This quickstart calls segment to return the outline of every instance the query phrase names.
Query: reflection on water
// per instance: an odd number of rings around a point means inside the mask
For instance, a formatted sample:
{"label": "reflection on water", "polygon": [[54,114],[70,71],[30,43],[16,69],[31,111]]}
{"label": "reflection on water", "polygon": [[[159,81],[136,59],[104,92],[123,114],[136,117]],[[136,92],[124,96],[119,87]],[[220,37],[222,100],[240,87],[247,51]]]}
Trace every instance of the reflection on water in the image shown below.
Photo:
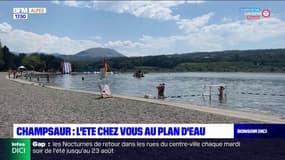
{"label": "reflection on water", "polygon": [[[192,103],[239,110],[246,111],[260,112],[278,115],[285,115],[285,74],[274,73],[149,73],[144,78],[138,79],[133,77],[132,74],[119,74],[109,75],[105,81],[109,84],[113,93],[118,94],[142,97],[146,94],[157,95],[156,86],[160,83],[165,83],[166,85],[165,95],[169,97],[164,100],[169,101],[174,101],[186,103]],[[98,86],[101,82],[99,75],[91,74],[86,75],[62,75],[51,78],[50,84],[67,88],[71,88],[94,91],[99,91]],[[214,85],[216,84],[226,84],[226,95],[221,99],[218,95],[218,88],[212,88],[212,97],[206,96],[202,96],[204,92],[208,92],[204,85]],[[84,80],[82,80],[82,76],[84,76]]]}
{"label": "reflection on water", "polygon": [[63,79],[62,77],[64,83],[62,83],[62,87],[65,88],[71,88],[72,86],[72,82],[71,78],[73,77],[66,75],[62,75]]}

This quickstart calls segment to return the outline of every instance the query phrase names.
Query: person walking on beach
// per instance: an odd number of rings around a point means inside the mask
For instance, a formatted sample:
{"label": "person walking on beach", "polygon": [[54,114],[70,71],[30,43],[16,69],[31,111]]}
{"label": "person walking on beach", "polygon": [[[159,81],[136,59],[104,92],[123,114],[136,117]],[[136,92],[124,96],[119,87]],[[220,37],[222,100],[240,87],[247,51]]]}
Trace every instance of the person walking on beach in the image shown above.
{"label": "person walking on beach", "polygon": [[8,76],[9,80],[11,78],[11,74],[12,72],[10,68],[8,71]]}
{"label": "person walking on beach", "polygon": [[17,78],[16,77],[16,75],[17,71],[15,70],[13,70],[13,79]]}

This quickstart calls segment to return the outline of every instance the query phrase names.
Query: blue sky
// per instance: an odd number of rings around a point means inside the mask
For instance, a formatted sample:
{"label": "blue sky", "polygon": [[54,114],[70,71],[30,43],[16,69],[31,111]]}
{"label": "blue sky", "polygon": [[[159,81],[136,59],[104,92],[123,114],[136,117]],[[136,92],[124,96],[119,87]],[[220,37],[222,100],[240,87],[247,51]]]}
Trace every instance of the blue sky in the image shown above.
{"label": "blue sky", "polygon": [[[82,50],[94,47],[106,47],[115,49],[128,56],[137,56],[167,54],[201,51],[231,50],[238,49],[285,48],[285,12],[284,10],[285,2],[279,1],[272,2],[268,1],[255,2],[235,1],[228,2],[218,1],[154,1],[98,1],[48,1],[44,2],[28,1],[22,2],[10,1],[0,1],[0,36],[1,42],[9,47],[12,51],[21,52],[42,52],[51,53],[74,54]],[[47,14],[29,14],[28,20],[13,20],[12,15],[12,9],[21,7],[27,8],[38,7],[47,8]],[[249,8],[251,7],[266,9],[270,9],[272,15],[268,18],[262,18],[259,20],[247,20],[239,8]]]}

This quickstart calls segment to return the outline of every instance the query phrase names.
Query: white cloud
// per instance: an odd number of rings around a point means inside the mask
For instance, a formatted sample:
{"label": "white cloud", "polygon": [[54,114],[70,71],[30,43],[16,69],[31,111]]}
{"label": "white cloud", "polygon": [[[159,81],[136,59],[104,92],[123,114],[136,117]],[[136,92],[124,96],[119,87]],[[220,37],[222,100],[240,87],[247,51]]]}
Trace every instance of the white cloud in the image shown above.
{"label": "white cloud", "polygon": [[227,17],[223,17],[222,20],[222,22],[232,22],[234,20],[231,18]]}
{"label": "white cloud", "polygon": [[[72,54],[76,53],[80,51],[88,48],[97,47],[101,46],[101,44],[96,42],[97,41],[85,40],[74,40],[68,37],[58,37],[53,35],[47,34],[37,34],[32,32],[28,32],[23,30],[13,29],[15,30],[10,30],[7,32],[0,32],[0,35],[2,43],[6,45],[10,48],[10,50],[18,52],[27,52],[25,53],[34,52],[56,53]],[[3,22],[5,23],[0,24],[0,26],[7,26],[7,23]]]}
{"label": "white cloud", "polygon": [[285,27],[285,21],[277,18],[271,17],[272,18],[253,21],[243,20],[227,22],[220,24],[205,25],[194,31],[188,34],[163,37],[154,37],[145,35],[135,41],[125,40],[109,41],[105,43],[94,40],[75,40],[68,37],[60,37],[48,34],[38,34],[22,30],[14,29],[8,23],[0,23],[0,36],[3,44],[8,46],[12,51],[23,52],[39,52],[73,54],[86,49],[94,47],[105,47],[112,48],[128,56],[137,56],[150,55],[167,54],[188,52],[201,51],[210,51],[236,49],[249,49],[247,48],[243,48],[243,44],[247,44],[253,48],[263,48],[262,44],[267,43],[270,48],[285,47],[285,30],[281,29]]}
{"label": "white cloud", "polygon": [[92,40],[99,40],[97,41],[104,39],[100,36],[90,36],[89,39]]}
{"label": "white cloud", "polygon": [[194,32],[199,30],[200,28],[201,27],[202,27],[207,24],[209,20],[214,14],[212,13],[207,13],[209,14],[205,14],[201,16],[191,19],[182,19],[176,22],[181,30],[183,30],[188,33],[190,32]]}
{"label": "white cloud", "polygon": [[256,42],[267,39],[280,36],[285,35],[285,30],[279,29],[285,27],[285,23],[283,20],[276,18],[272,17],[268,19],[255,20],[257,21],[241,20],[222,24],[218,24],[206,26],[201,29],[200,33],[205,33],[205,35],[218,35],[218,36],[223,38],[225,42],[226,41],[230,41],[227,43],[231,43],[248,42]]}
{"label": "white cloud", "polygon": [[178,1],[157,1],[153,2],[149,1],[126,1],[116,2],[112,1],[107,1],[105,2],[98,2],[96,6],[98,10],[99,9],[111,11],[118,13],[127,13],[133,15],[137,17],[141,17],[154,19],[165,20],[178,20],[180,16],[181,15],[172,15],[172,12],[171,7],[173,7],[183,3],[184,2]]}
{"label": "white cloud", "polygon": [[60,3],[59,1],[54,1],[53,3],[57,4],[61,4],[73,7],[81,7],[94,8],[98,10],[102,10],[109,11],[117,13],[126,13],[137,17],[141,17],[153,19],[166,20],[178,20],[180,19],[180,15],[173,15],[172,9],[171,8],[182,4],[189,3],[203,3],[203,1],[149,1],[102,1],[98,0],[100,1],[64,1]]}
{"label": "white cloud", "polygon": [[63,3],[68,6],[75,7],[80,6],[80,2],[76,1],[64,1]]}
{"label": "white cloud", "polygon": [[125,49],[130,48],[136,48],[144,46],[144,44],[137,42],[133,42],[128,40],[126,41],[109,41],[103,45],[104,47],[111,48],[127,48]]}
{"label": "white cloud", "polygon": [[54,0],[50,2],[58,5],[62,4],[70,7],[90,7],[90,4],[93,2],[88,1],[84,1],[68,0],[64,1],[60,0]]}
{"label": "white cloud", "polygon": [[132,51],[138,55],[163,54],[168,54],[188,52],[201,51],[215,51],[220,50],[243,49],[249,49],[247,48],[243,48],[243,44],[248,44],[253,48],[267,48],[268,46],[265,47],[261,44],[268,43],[271,48],[278,48],[285,47],[285,39],[281,42],[278,40],[278,43],[274,43],[275,39],[280,39],[280,38],[285,36],[285,30],[279,28],[285,28],[285,21],[280,19],[274,18],[273,17],[269,19],[262,19],[258,21],[253,21],[243,20],[225,23],[221,24],[217,24],[207,25],[200,28],[189,34],[183,35],[178,35],[166,37],[160,37],[144,36],[137,41],[143,45],[132,50],[130,48],[128,51]]}
{"label": "white cloud", "polygon": [[10,32],[12,30],[12,26],[5,22],[1,24],[0,25],[0,33],[3,32],[3,33]]}
{"label": "white cloud", "polygon": [[87,8],[91,6],[89,5],[93,3],[92,2],[84,1],[74,1],[66,0],[68,1],[63,1],[62,3],[67,6],[74,7],[87,7]]}
{"label": "white cloud", "polygon": [[60,4],[60,1],[58,0],[52,0],[51,2],[55,4]]}

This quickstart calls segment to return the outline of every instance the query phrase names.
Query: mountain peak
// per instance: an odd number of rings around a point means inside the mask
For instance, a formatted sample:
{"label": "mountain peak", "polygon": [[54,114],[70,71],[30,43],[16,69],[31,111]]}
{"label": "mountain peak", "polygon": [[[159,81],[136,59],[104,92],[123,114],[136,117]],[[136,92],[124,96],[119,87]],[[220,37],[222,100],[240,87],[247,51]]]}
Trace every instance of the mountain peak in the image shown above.
{"label": "mountain peak", "polygon": [[96,61],[100,60],[105,57],[107,58],[120,57],[126,57],[126,56],[120,53],[113,49],[107,48],[103,48],[99,47],[101,48],[92,48],[81,51],[78,53],[74,55],[68,55],[54,54],[54,55],[63,59],[66,61]]}
{"label": "mountain peak", "polygon": [[80,52],[76,54],[74,55],[76,56],[78,56],[83,57],[81,56],[93,58],[108,57],[125,57],[124,55],[120,53],[113,49],[107,48],[97,47],[99,48],[91,48]]}

